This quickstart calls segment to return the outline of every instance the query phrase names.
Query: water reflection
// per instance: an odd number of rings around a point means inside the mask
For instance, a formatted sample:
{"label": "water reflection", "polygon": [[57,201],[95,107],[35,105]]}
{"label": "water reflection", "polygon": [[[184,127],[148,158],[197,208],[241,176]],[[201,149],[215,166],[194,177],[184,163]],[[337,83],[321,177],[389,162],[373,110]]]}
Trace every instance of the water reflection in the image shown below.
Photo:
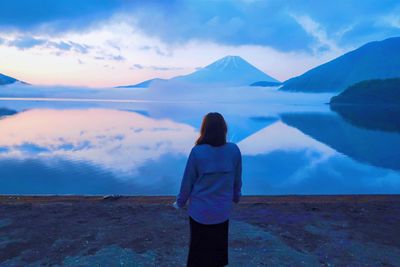
{"label": "water reflection", "polygon": [[367,163],[379,167],[400,170],[400,135],[395,132],[388,132],[372,130],[355,126],[344,120],[336,114],[301,113],[299,114],[283,114],[281,117],[283,122],[290,126],[294,127],[316,140],[325,144],[337,151],[343,154],[363,163]]}
{"label": "water reflection", "polygon": [[[398,172],[378,168],[360,163],[347,156],[340,153],[324,138],[319,139],[319,135],[337,137],[341,137],[334,130],[337,125],[327,128],[325,124],[320,123],[324,118],[333,116],[324,114],[284,114],[281,120],[255,133],[239,143],[243,154],[244,170],[244,178],[250,180],[245,185],[245,191],[255,195],[270,194],[337,194],[372,193],[398,193],[400,189],[400,176]],[[316,136],[309,134],[315,131],[320,134]],[[337,117],[340,123],[348,124]]]}
{"label": "water reflection", "polygon": [[81,110],[64,110],[36,109],[26,111],[0,121],[0,148],[0,157],[17,159],[62,157],[74,160],[83,160],[106,168],[124,175],[131,175],[148,160],[157,160],[164,155],[186,155],[197,135],[196,129],[185,124],[174,122],[170,120],[156,120],[137,113],[114,110],[97,109]]}
{"label": "water reflection", "polygon": [[9,101],[5,107],[19,112],[0,118],[0,194],[140,194],[145,195],[176,194],[188,153],[197,136],[202,116],[209,111],[218,111],[224,114],[229,125],[229,140],[239,143],[243,156],[243,194],[328,194],[359,193],[400,193],[400,157],[400,135],[395,131],[387,132],[355,123],[330,111],[327,105],[300,106],[236,104],[136,103],[59,103],[15,102]]}
{"label": "water reflection", "polygon": [[367,129],[385,131],[389,131],[396,132],[400,133],[400,107],[390,106],[385,107],[383,106],[374,106],[360,107],[353,105],[334,105],[330,108],[336,112],[349,123],[356,126]]}
{"label": "water reflection", "polygon": [[238,144],[241,150],[243,155],[252,155],[267,154],[277,150],[286,151],[300,151],[305,150],[312,151],[316,151],[322,154],[326,157],[332,156],[336,152],[329,147],[319,142],[318,142],[304,134],[300,131],[294,128],[288,126],[280,121],[278,121],[249,136]]}

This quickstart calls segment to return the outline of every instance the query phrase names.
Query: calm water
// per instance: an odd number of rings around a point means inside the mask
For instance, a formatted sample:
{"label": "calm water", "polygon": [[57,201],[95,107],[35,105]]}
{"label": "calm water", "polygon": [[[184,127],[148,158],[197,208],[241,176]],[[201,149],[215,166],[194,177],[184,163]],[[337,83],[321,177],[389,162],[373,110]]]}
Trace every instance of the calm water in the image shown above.
{"label": "calm water", "polygon": [[219,103],[209,104],[193,102],[82,102],[60,101],[19,101],[2,99],[0,103],[0,182],[0,194],[122,194],[139,195],[177,194],[186,158],[197,136],[202,117],[208,111],[217,111],[223,113],[229,125],[229,140],[238,144],[242,151],[244,168],[243,179],[243,194],[297,194],[400,193],[400,131],[395,116],[385,116],[372,120],[347,111],[334,112],[325,104],[296,105],[288,104],[227,104]]}

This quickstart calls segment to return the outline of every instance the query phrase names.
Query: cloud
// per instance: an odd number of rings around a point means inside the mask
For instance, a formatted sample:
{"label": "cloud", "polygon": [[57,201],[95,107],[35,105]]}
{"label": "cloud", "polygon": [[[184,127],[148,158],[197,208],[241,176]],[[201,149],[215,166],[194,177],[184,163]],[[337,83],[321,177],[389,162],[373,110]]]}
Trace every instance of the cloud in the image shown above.
{"label": "cloud", "polygon": [[106,64],[102,66],[105,68],[114,69],[115,69],[115,67],[108,65],[110,64]]}
{"label": "cloud", "polygon": [[314,38],[317,42],[312,45],[312,49],[314,53],[323,52],[328,50],[336,52],[340,50],[336,43],[333,39],[329,38],[327,33],[325,29],[318,23],[310,17],[306,15],[298,15],[292,14],[291,16],[295,19],[298,24],[304,29],[304,31]]}
{"label": "cloud", "polygon": [[381,21],[381,23],[383,23],[391,27],[395,28],[400,29],[400,15],[398,14],[392,14],[385,16]]}
{"label": "cloud", "polygon": [[135,64],[130,68],[135,69],[144,69],[145,67],[143,65],[139,64]]}
{"label": "cloud", "polygon": [[344,0],[330,2],[322,1],[318,2],[312,1],[292,1],[255,1],[251,2],[239,1],[185,1],[176,7],[172,7],[174,16],[170,16],[171,10],[143,10],[135,15],[135,26],[146,34],[159,38],[166,43],[177,44],[184,43],[188,40],[198,40],[209,41],[221,44],[237,46],[244,45],[255,45],[268,46],[281,51],[302,51],[315,52],[311,48],[315,43],[315,37],[305,30],[291,14],[295,13],[310,18],[319,24],[317,30],[323,29],[325,36],[319,35],[323,44],[320,49],[324,47],[334,50],[334,46],[356,47],[366,42],[387,38],[389,36],[400,35],[400,29],[382,25],[378,27],[373,25],[384,15],[395,11],[400,12],[400,5],[398,1],[390,0],[378,3],[372,0],[350,3]]}
{"label": "cloud", "polygon": [[320,24],[325,30],[328,37],[335,39],[336,44],[340,47],[350,47],[354,48],[367,42],[386,39],[386,38],[400,35],[400,29],[396,29],[385,23],[381,23],[388,14],[396,14],[400,13],[400,2],[395,0],[380,1],[378,2],[373,0],[357,1],[350,2],[345,0],[340,0],[331,2],[317,1],[303,2],[294,9],[290,9],[292,13],[307,15]]}
{"label": "cloud", "polygon": [[8,47],[9,46],[13,46],[17,48],[22,50],[27,49],[34,48],[32,47],[40,46],[46,43],[46,40],[42,39],[37,39],[33,37],[29,36],[21,36],[7,42]]}
{"label": "cloud", "polygon": [[69,43],[72,48],[77,52],[84,54],[88,53],[88,50],[92,47],[84,44],[81,44],[73,42],[70,41]]}
{"label": "cloud", "polygon": [[[278,47],[282,50],[302,49],[311,39],[291,17],[287,15],[285,9],[281,7],[279,3],[257,1],[250,5],[243,3],[231,1],[186,1],[181,3],[176,7],[172,7],[168,10],[160,9],[157,13],[147,9],[143,9],[135,15],[134,24],[137,29],[150,36],[154,36],[169,44],[178,45],[189,40],[201,40],[230,45],[268,45]],[[290,42],[286,42],[290,38],[296,41]],[[172,11],[175,16],[170,16]]]}
{"label": "cloud", "polygon": [[39,3],[35,1],[25,0],[14,0],[12,1],[3,1],[1,5],[0,14],[0,28],[4,29],[17,30],[24,32],[41,32],[56,33],[74,30],[83,30],[92,26],[102,21],[109,19],[115,12],[121,8],[121,1],[109,0],[87,0],[83,1],[79,0],[62,0],[58,1],[48,0],[43,0]]}
{"label": "cloud", "polygon": [[129,69],[140,69],[138,70],[148,69],[156,71],[164,71],[177,70],[181,70],[185,68],[181,67],[165,66],[161,66],[153,65],[147,66],[140,64],[135,64]]}
{"label": "cloud", "polygon": [[94,47],[84,44],[80,44],[75,42],[69,41],[65,42],[65,41],[56,42],[50,41],[47,42],[47,47],[54,48],[64,51],[74,51],[81,54],[86,54],[90,52],[88,51]]}
{"label": "cloud", "polygon": [[177,67],[165,66],[156,66],[152,65],[152,66],[147,67],[153,70],[159,71],[163,71],[176,70],[180,70],[184,68],[181,67]]}
{"label": "cloud", "polygon": [[[188,1],[84,0],[42,0],[39,6],[35,1],[15,0],[3,2],[0,11],[0,34],[2,41],[0,56],[9,69],[22,73],[21,79],[42,84],[59,84],[105,86],[135,82],[156,77],[167,78],[191,72],[198,66],[204,66],[227,54],[237,54],[272,76],[282,80],[295,76],[370,41],[383,39],[392,36],[400,35],[399,21],[400,3],[394,0],[351,2],[340,0],[334,2],[296,1]],[[112,73],[103,66],[108,65],[116,68]],[[136,76],[132,77],[132,69],[137,70]],[[85,62],[85,66],[79,64],[78,58]],[[111,73],[114,82],[108,78]],[[36,68],[30,67],[34,61]],[[56,63],[58,71],[53,70]]]}
{"label": "cloud", "polygon": [[52,41],[47,39],[34,37],[26,35],[22,36],[18,36],[9,40],[3,39],[4,44],[8,46],[15,47],[21,50],[32,49],[30,48],[38,47],[53,48],[62,51],[74,51],[81,54],[86,54],[94,47],[84,44],[82,44],[70,41]]}
{"label": "cloud", "polygon": [[158,46],[154,46],[144,45],[146,46],[141,46],[140,45],[139,50],[150,51],[152,51],[156,53],[157,55],[164,56],[172,56],[172,52],[170,51],[164,51]]}
{"label": "cloud", "polygon": [[121,55],[122,54],[116,55],[108,54],[107,52],[103,51],[101,51],[99,56],[95,56],[94,59],[99,60],[103,60],[120,61],[124,61],[127,59]]}
{"label": "cloud", "polygon": [[[315,37],[306,32],[291,14],[295,13],[310,18],[319,24],[324,30],[328,39],[335,38],[337,45],[359,45],[371,40],[371,37],[378,39],[400,34],[398,15],[388,19],[388,23],[375,24],[386,15],[395,14],[400,8],[400,3],[396,0],[379,1],[369,0],[349,3],[345,0],[340,0],[332,2],[299,1],[291,0],[283,2],[279,1],[161,1],[86,0],[62,0],[58,1],[48,0],[41,0],[39,9],[36,1],[24,0],[4,1],[0,13],[0,30],[5,31],[9,30],[24,33],[43,33],[57,35],[67,32],[82,32],[101,27],[115,21],[122,21],[132,25],[132,30],[156,38],[169,45],[174,46],[193,40],[218,43],[224,45],[256,45],[269,46],[280,51],[307,51],[315,41]],[[149,45],[142,48],[154,51],[157,55],[170,56],[170,52],[161,49],[157,46]],[[120,47],[118,43],[108,44],[119,51]]]}
{"label": "cloud", "polygon": [[71,50],[72,46],[72,45],[63,41],[62,41],[58,43],[54,42],[52,42],[52,45],[57,48],[61,50],[63,50],[67,51]]}
{"label": "cloud", "polygon": [[107,39],[106,44],[120,52],[121,50],[120,46],[114,41],[108,40]]}
{"label": "cloud", "polygon": [[123,61],[126,59],[121,55],[110,55],[109,59],[111,60],[118,61]]}

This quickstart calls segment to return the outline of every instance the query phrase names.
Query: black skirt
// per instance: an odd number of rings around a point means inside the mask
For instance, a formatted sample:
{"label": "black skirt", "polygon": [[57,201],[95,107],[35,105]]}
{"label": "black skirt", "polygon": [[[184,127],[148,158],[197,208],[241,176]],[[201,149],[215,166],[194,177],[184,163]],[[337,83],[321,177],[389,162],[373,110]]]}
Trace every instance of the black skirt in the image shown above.
{"label": "black skirt", "polygon": [[213,224],[209,225],[200,223],[196,221],[189,216],[190,224],[190,239],[189,252],[187,266],[192,267],[198,266],[205,267],[218,267],[228,265],[228,240],[229,220],[218,224]]}

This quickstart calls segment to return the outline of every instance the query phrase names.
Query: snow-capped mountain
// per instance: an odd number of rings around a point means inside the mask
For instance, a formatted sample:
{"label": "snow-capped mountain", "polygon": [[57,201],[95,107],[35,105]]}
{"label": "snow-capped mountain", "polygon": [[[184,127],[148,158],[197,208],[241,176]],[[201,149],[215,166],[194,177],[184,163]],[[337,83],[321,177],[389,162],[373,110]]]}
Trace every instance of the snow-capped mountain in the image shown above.
{"label": "snow-capped mountain", "polygon": [[206,84],[222,86],[247,86],[255,82],[260,81],[279,83],[280,82],[257,68],[239,56],[226,56],[192,73],[185,75],[174,77],[168,80],[155,79],[128,86],[121,86],[124,87],[149,87],[154,80],[165,82],[172,81],[178,82],[181,84]]}
{"label": "snow-capped mountain", "polygon": [[188,83],[205,84],[213,84],[231,86],[244,86],[249,85],[257,81],[280,82],[273,78],[249,63],[239,56],[227,56],[216,61],[211,64],[200,69],[190,74],[173,78],[172,80]]}

